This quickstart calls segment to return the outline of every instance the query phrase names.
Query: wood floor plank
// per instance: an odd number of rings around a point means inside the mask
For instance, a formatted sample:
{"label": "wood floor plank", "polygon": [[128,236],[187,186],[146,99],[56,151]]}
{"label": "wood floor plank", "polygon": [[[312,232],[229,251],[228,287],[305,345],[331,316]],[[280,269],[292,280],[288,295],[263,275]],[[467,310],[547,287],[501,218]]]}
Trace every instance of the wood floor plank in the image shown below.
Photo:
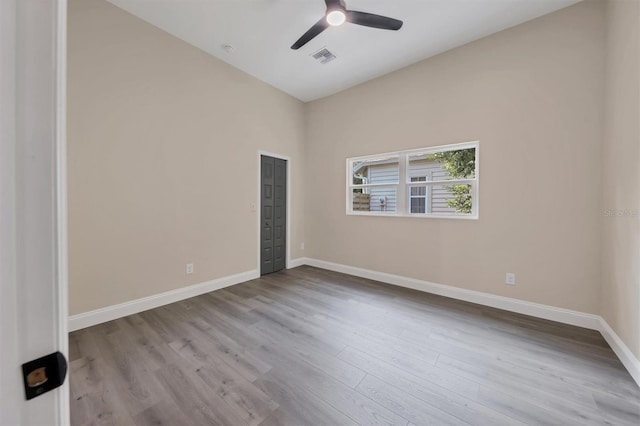
{"label": "wood floor plank", "polygon": [[[366,374],[361,369],[334,356],[339,352],[328,347],[328,349],[314,341],[309,341],[305,339],[301,339],[296,335],[292,336],[285,333],[275,331],[272,329],[265,329],[267,330],[263,335],[259,345],[252,345],[252,352],[259,353],[266,347],[287,347],[287,356],[293,356],[320,370],[331,377],[343,383],[354,389]],[[342,350],[344,346],[340,346],[339,350]]]}
{"label": "wood floor plank", "polygon": [[405,370],[383,360],[355,348],[347,347],[344,351],[339,354],[339,358],[348,362],[379,378],[393,377],[397,380],[402,380],[408,382],[420,383],[428,388],[435,389],[438,387],[457,394],[471,401],[477,400],[479,385],[475,382],[465,378],[450,374],[448,371],[435,368],[429,370],[423,375],[420,371],[410,370]]}
{"label": "wood floor plank", "polygon": [[428,336],[408,331],[400,336],[405,340],[412,343],[420,341],[440,353],[448,355],[458,360],[472,364],[483,364],[487,362],[498,361],[507,363],[518,369],[528,370],[546,376],[552,383],[559,381],[570,386],[584,398],[589,399],[586,395],[593,390],[605,390],[619,396],[634,398],[638,398],[638,387],[628,373],[620,364],[617,368],[584,360],[584,357],[558,349],[551,350],[521,344],[518,339],[505,339],[482,333],[477,336],[472,333],[461,333],[457,331],[446,334],[439,332],[431,332]]}
{"label": "wood floor plank", "polygon": [[241,377],[236,377],[228,370],[222,370],[213,366],[206,365],[197,369],[196,373],[213,391],[231,407],[234,408],[238,415],[249,425],[254,426],[259,424],[266,418],[270,416],[271,412],[280,406],[272,400],[258,388]]}
{"label": "wood floor plank", "polygon": [[329,376],[343,383],[347,386],[354,389],[359,384],[366,374],[363,370],[336,357],[326,354],[323,352],[310,349],[296,343],[292,341],[289,345],[291,351],[295,356],[313,366]]}
{"label": "wood floor plank", "polygon": [[376,345],[364,340],[354,340],[353,344],[361,350],[369,355],[379,359],[390,365],[394,366],[401,370],[411,372],[415,375],[421,377],[428,377],[436,379],[440,376],[442,382],[444,380],[441,373],[435,365],[438,355],[434,356],[430,354],[428,357],[422,358],[415,356],[411,356],[403,352],[398,351],[392,348],[381,345]]}
{"label": "wood floor plank", "polygon": [[441,387],[431,385],[427,382],[417,383],[398,375],[386,375],[379,372],[371,375],[419,399],[425,403],[432,405],[445,412],[467,423],[474,425],[499,426],[520,426],[524,425],[513,418],[500,413],[485,406],[473,400],[468,399],[456,393]]}
{"label": "wood floor plank", "polygon": [[108,373],[101,359],[84,357],[73,361],[69,364],[70,396],[70,405],[71,423],[75,425],[93,424],[100,425],[133,424],[129,408],[121,399],[122,395],[115,391],[110,382],[104,375]]}
{"label": "wood floor plank", "polygon": [[107,386],[101,393],[90,393],[83,396],[81,402],[81,406],[74,404],[71,405],[71,420],[72,424],[87,425],[114,425],[130,425],[135,423],[126,406],[119,397],[117,392]]}
{"label": "wood floor plank", "polygon": [[459,357],[460,351],[453,350],[451,351],[442,351],[438,360],[437,365],[452,368],[459,368],[466,371],[469,377],[481,378],[517,384],[522,383],[529,387],[545,389],[545,393],[562,398],[570,397],[576,401],[581,401],[585,407],[593,408],[594,404],[587,389],[576,387],[558,377],[546,374],[542,371],[527,368],[527,358],[523,359],[522,364],[512,364],[503,360],[502,355],[490,356],[478,356],[471,358],[467,356]]}
{"label": "wood floor plank", "polygon": [[310,334],[305,330],[297,326],[292,322],[284,322],[278,319],[266,318],[252,326],[261,333],[264,334],[266,338],[274,340],[279,340],[294,336],[298,341],[302,342],[309,347],[335,355],[341,351],[346,347],[346,343],[342,339],[338,340],[328,338],[317,335]]}
{"label": "wood floor plank", "polygon": [[640,425],[640,405],[637,401],[629,400],[625,398],[620,398],[607,393],[599,392],[594,392],[593,396],[596,404],[603,414],[606,419],[611,420],[614,424],[627,425]]}
{"label": "wood floor plank", "polygon": [[215,296],[233,306],[243,312],[248,313],[252,311],[253,309],[251,302],[247,302],[245,298],[238,296],[231,292],[225,289],[220,290],[215,292]]}
{"label": "wood floor plank", "polygon": [[177,361],[178,357],[174,351],[170,349],[159,335],[138,315],[132,315],[127,317],[117,320],[118,327],[123,333],[127,335],[128,343],[138,349],[150,369],[154,370]]}
{"label": "wood floor plank", "polygon": [[239,425],[244,424],[243,419],[216,394],[196,375],[194,370],[188,367],[182,367],[175,365],[170,365],[155,373],[160,381],[170,394],[172,399],[181,410],[190,416],[190,424],[215,425]]}
{"label": "wood floor plank", "polygon": [[231,365],[226,363],[213,352],[207,349],[208,345],[200,345],[200,339],[183,339],[170,344],[190,365],[186,368],[192,371],[208,386],[210,390],[227,403],[246,424],[258,424],[279,406],[267,395],[254,385],[240,372]]}
{"label": "wood floor plank", "polygon": [[166,426],[187,425],[192,423],[192,419],[186,414],[178,408],[176,404],[171,400],[164,400],[136,415],[133,419],[136,425],[145,426]]}
{"label": "wood floor plank", "polygon": [[[484,396],[493,392],[503,396],[508,395],[519,407],[524,405],[519,401],[526,401],[526,407],[531,407],[530,412],[535,407],[544,408],[546,413],[550,413],[566,422],[584,425],[595,425],[602,424],[603,419],[602,415],[587,397],[581,393],[577,394],[567,387],[567,394],[563,395],[552,391],[542,383],[531,380],[511,374],[507,371],[497,372],[480,365],[473,365],[456,361],[443,355],[438,361],[439,365],[444,365],[455,374],[459,374],[477,381],[484,392]],[[483,401],[479,391],[479,402]],[[515,374],[515,368],[510,371]]]}
{"label": "wood floor plank", "polygon": [[196,338],[190,337],[177,340],[169,344],[169,346],[191,363],[197,367],[208,365],[216,366],[219,370],[232,369],[240,376],[251,382],[257,379],[262,373],[252,366],[243,360],[232,355],[228,352],[217,352],[221,346],[205,338]]}
{"label": "wood floor plank", "polygon": [[203,298],[213,305],[219,310],[225,313],[234,319],[235,321],[245,325],[250,325],[260,320],[260,317],[255,315],[252,311],[245,310],[244,307],[238,307],[234,302],[230,302],[220,297],[219,298],[215,292],[202,295]]}
{"label": "wood floor plank", "polygon": [[[268,364],[255,357],[238,344],[231,338],[219,332],[208,323],[194,316],[187,312],[183,312],[179,314],[183,322],[183,329],[186,337],[170,343],[169,346],[176,350],[176,345],[182,345],[197,346],[197,355],[206,357],[208,355],[215,358],[221,359],[250,381],[252,381],[271,368]],[[179,311],[180,307],[176,305],[173,309]]]}
{"label": "wood floor plank", "polygon": [[162,339],[166,343],[174,341],[182,337],[184,333],[177,324],[166,315],[166,311],[162,307],[142,312],[138,314]]}
{"label": "wood floor plank", "polygon": [[479,393],[479,401],[485,405],[508,416],[515,418],[527,424],[534,425],[549,426],[581,424],[566,417],[560,416],[540,406],[532,404],[525,399],[514,396],[513,394],[500,392],[493,389],[486,388],[481,386]]}
{"label": "wood floor plank", "polygon": [[99,357],[99,351],[94,342],[91,334],[88,329],[83,329],[69,334],[69,362],[71,362],[82,357],[95,358]]}
{"label": "wood floor plank", "polygon": [[196,297],[188,300],[195,308],[194,314],[199,315],[203,320],[207,322],[210,328],[214,328],[220,332],[231,338],[240,345],[245,347],[249,347],[261,341],[261,336],[255,332],[254,327],[248,327],[242,324],[237,323],[234,319],[215,309],[215,307],[207,303],[207,300],[201,297]]}
{"label": "wood floor plank", "polygon": [[420,425],[467,425],[469,424],[456,417],[449,414],[432,405],[418,399],[401,390],[382,381],[368,374],[358,386],[357,390],[361,393],[391,410],[406,418],[411,422]]}
{"label": "wood floor plank", "polygon": [[86,394],[100,391],[106,382],[104,365],[99,365],[104,362],[100,358],[83,357],[69,362],[69,378],[71,385],[70,399],[79,399]]}
{"label": "wood floor plank", "polygon": [[254,383],[263,391],[269,395],[279,404],[279,408],[261,424],[308,425],[358,425],[357,422],[342,413],[328,403],[311,393],[295,381],[289,381],[269,372]]}
{"label": "wood floor plank", "polygon": [[[281,358],[280,364],[269,374],[277,377],[289,383],[297,383],[299,387],[316,396],[360,424],[369,425],[388,425],[404,426],[408,423],[406,419],[357,392],[352,388],[334,379],[320,370],[292,356]],[[272,363],[276,363],[279,356],[273,348],[262,346],[260,351],[261,355],[269,358]]]}
{"label": "wood floor plank", "polygon": [[126,336],[118,327],[118,331],[103,335],[101,339],[93,335],[100,352],[104,368],[101,369],[102,377],[122,400],[123,404],[127,406],[130,416],[133,416],[157,403],[166,396],[163,390],[153,378],[152,370],[145,359],[129,341]]}
{"label": "wood floor plank", "polygon": [[69,337],[70,351],[71,424],[76,425],[293,425],[426,425],[430,424],[515,425],[636,425],[640,423],[640,389],[600,335],[596,332],[311,267],[303,266],[71,333]]}

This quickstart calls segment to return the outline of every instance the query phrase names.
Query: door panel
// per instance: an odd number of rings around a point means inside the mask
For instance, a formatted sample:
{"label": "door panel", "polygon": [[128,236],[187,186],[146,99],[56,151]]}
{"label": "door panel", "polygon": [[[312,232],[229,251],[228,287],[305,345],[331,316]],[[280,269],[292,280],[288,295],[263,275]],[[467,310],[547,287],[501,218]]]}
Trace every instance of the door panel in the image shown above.
{"label": "door panel", "polygon": [[284,269],[286,265],[286,177],[286,160],[261,155],[261,228],[260,239],[261,251],[260,273],[263,275]]}
{"label": "door panel", "polygon": [[286,225],[286,161],[281,159],[275,159],[275,167],[274,186],[275,190],[274,215],[274,271],[285,269]]}
{"label": "door panel", "polygon": [[261,169],[262,173],[261,182],[261,209],[262,213],[261,222],[261,275],[274,272],[273,251],[274,240],[273,237],[273,219],[274,199],[273,195],[274,177],[274,159],[266,156],[261,156]]}

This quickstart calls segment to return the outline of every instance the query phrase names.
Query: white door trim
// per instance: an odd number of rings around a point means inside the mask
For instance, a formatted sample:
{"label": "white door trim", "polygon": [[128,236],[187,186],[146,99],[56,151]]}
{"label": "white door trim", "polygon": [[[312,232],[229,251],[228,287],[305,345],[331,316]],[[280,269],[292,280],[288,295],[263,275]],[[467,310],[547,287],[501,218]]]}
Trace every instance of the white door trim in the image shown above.
{"label": "white door trim", "polygon": [[21,368],[22,363],[57,350],[68,356],[67,316],[66,169],[65,130],[66,122],[66,28],[67,0],[5,0],[0,3],[0,230],[0,275],[2,287],[0,334],[2,365],[1,378],[0,424],[70,424],[68,379],[65,385],[30,401],[25,400]]}
{"label": "white door trim", "polygon": [[256,206],[257,240],[257,269],[259,275],[261,270],[261,242],[260,238],[261,232],[261,178],[262,174],[261,163],[261,156],[268,156],[279,159],[285,160],[287,163],[286,190],[287,191],[286,198],[286,251],[285,268],[290,270],[291,260],[290,256],[291,252],[291,180],[291,157],[266,151],[258,150],[257,155],[258,169]]}
{"label": "white door trim", "polygon": [[[56,50],[56,144],[56,192],[57,230],[56,234],[57,240],[57,340],[58,350],[62,352],[69,363],[68,322],[68,223],[67,184],[66,113],[67,45],[67,0],[58,0],[57,7]],[[57,424],[65,425],[70,424],[70,399],[69,376],[59,393],[58,403]]]}
{"label": "white door trim", "polygon": [[16,68],[16,0],[8,0],[0,4],[0,236],[0,287],[2,307],[0,311],[0,361],[4,367],[0,371],[0,424],[16,424],[21,420],[20,405],[23,398],[21,389],[13,389],[11,385],[20,382],[19,353],[17,349],[19,332],[18,327],[13,325],[17,322],[16,247],[16,224],[15,220],[16,190]]}

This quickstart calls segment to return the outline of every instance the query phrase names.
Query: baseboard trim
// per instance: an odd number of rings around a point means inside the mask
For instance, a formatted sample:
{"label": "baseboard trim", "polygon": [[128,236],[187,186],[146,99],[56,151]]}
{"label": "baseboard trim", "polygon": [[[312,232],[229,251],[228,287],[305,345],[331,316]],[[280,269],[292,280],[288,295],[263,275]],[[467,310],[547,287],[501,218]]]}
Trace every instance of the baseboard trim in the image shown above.
{"label": "baseboard trim", "polygon": [[395,285],[435,294],[514,312],[595,330],[600,330],[600,317],[596,315],[515,299],[436,283],[350,266],[310,258],[305,261],[308,265]]}
{"label": "baseboard trim", "polygon": [[640,361],[631,351],[628,347],[603,318],[600,318],[600,332],[638,385],[640,388]]}
{"label": "baseboard trim", "polygon": [[241,273],[219,278],[202,283],[134,300],[76,315],[70,316],[68,320],[68,328],[70,332],[109,321],[165,305],[237,284],[260,277],[259,271],[255,270],[245,272]]}
{"label": "baseboard trim", "polygon": [[416,290],[439,295],[540,318],[599,331],[603,336],[638,385],[640,387],[640,362],[609,325],[601,316],[501,296],[439,284],[411,278],[310,258],[301,258],[304,264],[315,267],[369,279]]}
{"label": "baseboard trim", "polygon": [[[615,332],[601,316],[486,293],[444,285],[402,276],[310,258],[303,257],[288,261],[288,269],[306,265],[369,279],[389,284],[453,298],[509,311],[599,331],[611,347],[635,381],[640,387],[640,362]],[[261,277],[258,270],[251,270],[202,283],[107,307],[69,317],[68,328],[70,332],[123,317],[227,287]]]}
{"label": "baseboard trim", "polygon": [[306,262],[307,258],[299,258],[295,259],[290,259],[288,265],[287,264],[287,269],[290,269],[301,266],[306,264]]}

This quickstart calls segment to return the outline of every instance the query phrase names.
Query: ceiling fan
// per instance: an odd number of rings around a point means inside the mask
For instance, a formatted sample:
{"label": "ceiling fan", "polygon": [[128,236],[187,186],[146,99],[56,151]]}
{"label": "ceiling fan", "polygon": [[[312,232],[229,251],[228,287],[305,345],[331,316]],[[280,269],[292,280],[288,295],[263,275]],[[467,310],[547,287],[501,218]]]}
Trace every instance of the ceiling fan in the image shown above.
{"label": "ceiling fan", "polygon": [[338,26],[346,22],[374,28],[390,30],[398,30],[403,26],[403,21],[383,16],[363,12],[347,10],[344,0],[325,0],[327,8],[324,16],[315,24],[292,45],[291,49],[297,50],[306,44],[330,26]]}

